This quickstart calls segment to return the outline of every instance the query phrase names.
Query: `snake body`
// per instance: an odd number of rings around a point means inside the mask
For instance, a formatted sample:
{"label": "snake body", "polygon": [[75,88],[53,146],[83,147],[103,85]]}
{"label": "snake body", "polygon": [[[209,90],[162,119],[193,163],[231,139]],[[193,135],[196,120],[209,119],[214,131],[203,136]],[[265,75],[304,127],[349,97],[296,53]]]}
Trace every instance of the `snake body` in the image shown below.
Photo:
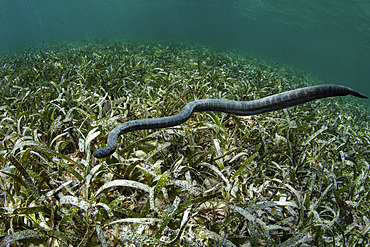
{"label": "snake body", "polygon": [[306,87],[280,93],[251,101],[237,101],[222,99],[202,99],[189,102],[178,114],[166,117],[145,119],[129,121],[121,124],[116,127],[109,133],[106,147],[97,150],[92,154],[97,158],[104,158],[109,156],[115,152],[119,135],[128,132],[137,130],[165,128],[181,124],[188,120],[194,112],[198,112],[211,111],[228,113],[230,114],[244,116],[255,115],[273,111],[297,105],[317,99],[329,97],[351,95],[362,98],[366,98],[368,97],[348,87],[337,85],[332,85],[322,85]]}

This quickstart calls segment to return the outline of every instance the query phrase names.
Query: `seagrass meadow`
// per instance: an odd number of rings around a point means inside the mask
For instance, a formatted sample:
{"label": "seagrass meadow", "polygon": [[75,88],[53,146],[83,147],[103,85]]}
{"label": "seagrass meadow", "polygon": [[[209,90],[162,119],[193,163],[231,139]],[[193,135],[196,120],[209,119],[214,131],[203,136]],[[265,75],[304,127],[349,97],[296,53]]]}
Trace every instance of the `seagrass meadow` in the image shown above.
{"label": "seagrass meadow", "polygon": [[242,117],[212,112],[196,113],[185,123],[171,128],[130,132],[120,136],[118,150],[110,157],[99,160],[92,156],[93,151],[106,145],[107,134],[117,125],[130,120],[168,116],[178,113],[187,102],[205,98],[223,98],[237,100],[252,100],[291,89],[323,83],[312,76],[282,65],[229,51],[220,51],[205,47],[171,43],[101,41],[87,42],[50,44],[0,55],[0,162],[0,246],[351,246],[368,246],[370,242],[370,185],[369,166],[370,154],[369,107],[365,99],[361,101],[349,96],[317,100],[297,106],[256,116]]}

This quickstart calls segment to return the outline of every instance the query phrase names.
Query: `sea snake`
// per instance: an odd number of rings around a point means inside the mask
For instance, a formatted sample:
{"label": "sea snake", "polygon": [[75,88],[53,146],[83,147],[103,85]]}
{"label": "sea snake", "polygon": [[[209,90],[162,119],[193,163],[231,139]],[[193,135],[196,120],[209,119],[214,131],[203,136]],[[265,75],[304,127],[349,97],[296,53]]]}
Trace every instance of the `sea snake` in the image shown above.
{"label": "sea snake", "polygon": [[362,98],[366,98],[368,97],[348,87],[337,85],[318,85],[316,86],[311,86],[284,92],[251,101],[238,101],[222,99],[202,99],[189,102],[178,114],[166,117],[134,120],[123,123],[114,128],[109,134],[106,147],[97,150],[92,154],[97,158],[104,158],[113,154],[117,147],[117,140],[120,134],[132,131],[146,129],[153,129],[164,128],[178,125],[183,123],[189,119],[194,112],[200,112],[209,111],[222,112],[242,116],[256,115],[262,113],[269,112],[297,105],[317,99],[329,97],[351,95]]}

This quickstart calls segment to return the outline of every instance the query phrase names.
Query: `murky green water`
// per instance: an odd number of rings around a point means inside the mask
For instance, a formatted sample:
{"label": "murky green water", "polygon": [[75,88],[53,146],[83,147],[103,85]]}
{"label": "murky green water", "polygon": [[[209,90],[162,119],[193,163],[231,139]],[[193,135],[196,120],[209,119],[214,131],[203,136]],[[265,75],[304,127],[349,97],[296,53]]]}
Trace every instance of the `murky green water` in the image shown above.
{"label": "murky green water", "polygon": [[345,84],[370,94],[369,84],[370,72],[369,68],[370,60],[370,2],[365,0],[355,1],[338,0],[329,2],[317,1],[282,1],[242,0],[228,1],[224,0],[202,1],[174,1],[164,0],[156,1],[132,0],[120,1],[116,0],[76,1],[33,1],[21,0],[17,1],[5,0],[0,2],[0,52],[52,41],[80,40],[89,39],[109,39],[116,38],[132,40],[139,39],[149,41],[161,40],[202,44],[224,49],[233,49],[268,58],[297,67],[333,83]]}

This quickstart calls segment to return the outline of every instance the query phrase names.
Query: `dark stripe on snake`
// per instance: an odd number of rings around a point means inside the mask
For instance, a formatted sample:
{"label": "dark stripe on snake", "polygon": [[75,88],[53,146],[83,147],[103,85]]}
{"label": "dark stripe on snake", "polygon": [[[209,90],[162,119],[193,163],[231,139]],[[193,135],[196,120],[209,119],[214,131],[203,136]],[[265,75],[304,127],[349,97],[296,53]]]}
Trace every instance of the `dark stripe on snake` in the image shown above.
{"label": "dark stripe on snake", "polygon": [[194,112],[200,112],[209,111],[222,112],[235,115],[246,116],[255,115],[273,111],[297,105],[321,98],[351,95],[362,98],[366,98],[368,97],[348,87],[337,85],[318,85],[292,90],[250,101],[237,101],[222,99],[206,99],[196,100],[188,103],[178,114],[166,117],[145,119],[129,121],[121,124],[116,127],[109,133],[106,148],[97,149],[93,154],[96,158],[104,158],[109,156],[114,153],[117,147],[117,141],[120,134],[132,131],[146,129],[153,129],[164,128],[178,125],[183,123],[189,119]]}

